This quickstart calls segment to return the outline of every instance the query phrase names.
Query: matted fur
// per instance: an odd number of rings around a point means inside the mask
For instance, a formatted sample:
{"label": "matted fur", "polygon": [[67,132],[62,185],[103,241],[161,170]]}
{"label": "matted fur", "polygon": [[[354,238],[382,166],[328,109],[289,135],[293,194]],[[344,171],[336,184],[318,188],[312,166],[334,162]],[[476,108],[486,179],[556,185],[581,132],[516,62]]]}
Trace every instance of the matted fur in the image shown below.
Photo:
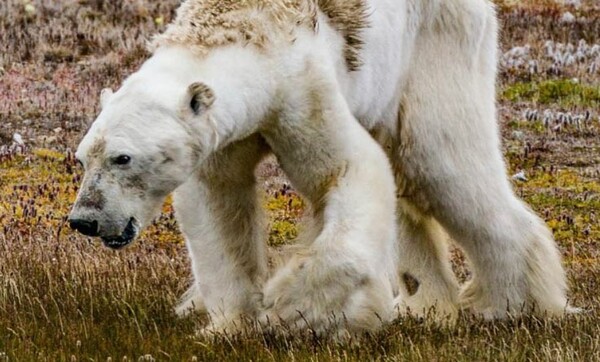
{"label": "matted fur", "polygon": [[301,25],[314,26],[315,12],[310,0],[281,0],[277,1],[259,0],[188,0],[179,7],[175,20],[164,33],[155,37],[150,46],[151,50],[167,45],[184,45],[193,49],[196,53],[205,54],[213,47],[222,46],[239,43],[252,45],[262,48],[274,41],[274,37],[289,36],[294,26]]}
{"label": "matted fur", "polygon": [[330,20],[332,26],[343,35],[346,44],[345,49],[345,55],[347,66],[350,71],[358,70],[362,63],[360,56],[360,52],[364,43],[361,34],[362,30],[367,26],[367,7],[364,0],[318,0],[318,7]]}
{"label": "matted fur", "polygon": [[348,69],[353,72],[361,66],[360,53],[363,43],[361,32],[367,24],[366,3],[362,0],[278,0],[274,1],[264,0],[188,0],[181,5],[177,12],[177,17],[164,33],[154,37],[149,46],[151,51],[166,45],[184,45],[193,49],[200,55],[206,54],[211,48],[239,43],[246,45],[253,45],[263,50],[280,39],[292,41],[295,28],[304,27],[317,31],[318,18],[317,9],[329,18],[330,23],[344,38],[346,45],[344,53]]}

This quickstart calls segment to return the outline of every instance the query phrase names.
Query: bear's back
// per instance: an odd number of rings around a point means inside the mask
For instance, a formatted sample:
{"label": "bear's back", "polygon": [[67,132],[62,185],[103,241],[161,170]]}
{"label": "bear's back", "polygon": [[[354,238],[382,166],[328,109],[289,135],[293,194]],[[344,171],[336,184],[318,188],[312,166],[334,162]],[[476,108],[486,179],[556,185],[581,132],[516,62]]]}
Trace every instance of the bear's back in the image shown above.
{"label": "bear's back", "polygon": [[211,48],[236,44],[251,45],[264,49],[280,40],[293,41],[295,29],[301,27],[316,31],[318,22],[318,9],[329,19],[329,23],[339,32],[346,42],[345,56],[349,69],[354,70],[360,65],[359,54],[362,43],[360,32],[366,26],[367,20],[366,2],[362,0],[187,0],[178,8],[176,18],[167,28],[165,32],[154,37],[150,44],[150,50],[153,51],[162,46],[179,45],[193,50],[200,55],[205,55]]}

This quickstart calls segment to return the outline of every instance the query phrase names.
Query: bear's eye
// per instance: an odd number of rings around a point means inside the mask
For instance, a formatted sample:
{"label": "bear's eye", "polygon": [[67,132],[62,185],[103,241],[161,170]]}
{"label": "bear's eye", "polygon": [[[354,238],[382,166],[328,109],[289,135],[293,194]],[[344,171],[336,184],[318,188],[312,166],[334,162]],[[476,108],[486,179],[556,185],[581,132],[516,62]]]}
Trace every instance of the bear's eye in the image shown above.
{"label": "bear's eye", "polygon": [[117,165],[126,165],[130,163],[131,159],[131,157],[127,155],[119,155],[113,159],[113,163]]}

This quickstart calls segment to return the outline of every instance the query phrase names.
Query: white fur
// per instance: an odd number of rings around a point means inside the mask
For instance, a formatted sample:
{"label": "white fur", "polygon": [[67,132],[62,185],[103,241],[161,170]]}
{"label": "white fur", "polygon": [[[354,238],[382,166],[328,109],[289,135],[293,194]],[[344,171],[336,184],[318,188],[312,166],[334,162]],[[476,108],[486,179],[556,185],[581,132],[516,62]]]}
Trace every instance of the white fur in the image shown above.
{"label": "white fur", "polygon": [[[372,330],[391,318],[394,294],[398,308],[409,307],[412,313],[423,314],[435,306],[440,318],[453,317],[461,306],[489,317],[502,317],[509,313],[536,311],[560,315],[567,306],[565,277],[558,252],[546,225],[515,197],[506,175],[499,143],[495,104],[497,25],[493,6],[485,0],[368,0],[370,25],[364,31],[363,67],[357,72],[346,72],[342,38],[321,15],[318,33],[298,28],[293,44],[281,40],[266,52],[235,45],[212,49],[206,57],[198,57],[182,47],[162,47],[109,99],[103,96],[103,113],[117,115],[132,104],[158,105],[177,114],[185,105],[185,91],[192,81],[201,81],[212,89],[217,99],[205,116],[150,120],[101,116],[77,151],[82,158],[100,129],[108,140],[121,122],[145,122],[143,140],[129,140],[144,152],[168,129],[183,129],[202,145],[203,154],[195,165],[183,169],[174,198],[177,214],[189,248],[195,281],[178,311],[182,313],[192,307],[209,311],[215,329],[236,329],[243,315],[300,327],[308,325],[320,331],[336,325],[339,332]],[[268,151],[274,152],[296,188],[306,196],[315,210],[316,236],[300,247],[297,253],[269,279],[264,252],[264,231],[255,189],[254,167]],[[474,274],[458,298],[458,285],[448,263],[447,244],[448,236],[466,251]],[[420,284],[413,296],[397,276],[407,274]],[[387,158],[365,129],[370,130],[384,147],[392,163],[392,173]],[[128,100],[117,107],[115,99]]]}

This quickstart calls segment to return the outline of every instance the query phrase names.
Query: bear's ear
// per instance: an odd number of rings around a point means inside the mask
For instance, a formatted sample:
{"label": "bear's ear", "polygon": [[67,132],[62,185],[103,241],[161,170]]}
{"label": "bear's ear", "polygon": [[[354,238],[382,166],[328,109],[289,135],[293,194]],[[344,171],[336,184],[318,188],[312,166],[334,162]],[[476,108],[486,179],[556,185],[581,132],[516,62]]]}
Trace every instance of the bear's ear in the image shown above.
{"label": "bear's ear", "polygon": [[109,101],[113,94],[113,93],[112,89],[108,88],[103,88],[100,94],[100,100],[101,108],[104,108]]}
{"label": "bear's ear", "polygon": [[213,93],[212,89],[205,84],[200,82],[195,82],[188,87],[189,105],[190,108],[195,115],[199,115],[206,111],[214,104],[215,100],[214,91]]}

